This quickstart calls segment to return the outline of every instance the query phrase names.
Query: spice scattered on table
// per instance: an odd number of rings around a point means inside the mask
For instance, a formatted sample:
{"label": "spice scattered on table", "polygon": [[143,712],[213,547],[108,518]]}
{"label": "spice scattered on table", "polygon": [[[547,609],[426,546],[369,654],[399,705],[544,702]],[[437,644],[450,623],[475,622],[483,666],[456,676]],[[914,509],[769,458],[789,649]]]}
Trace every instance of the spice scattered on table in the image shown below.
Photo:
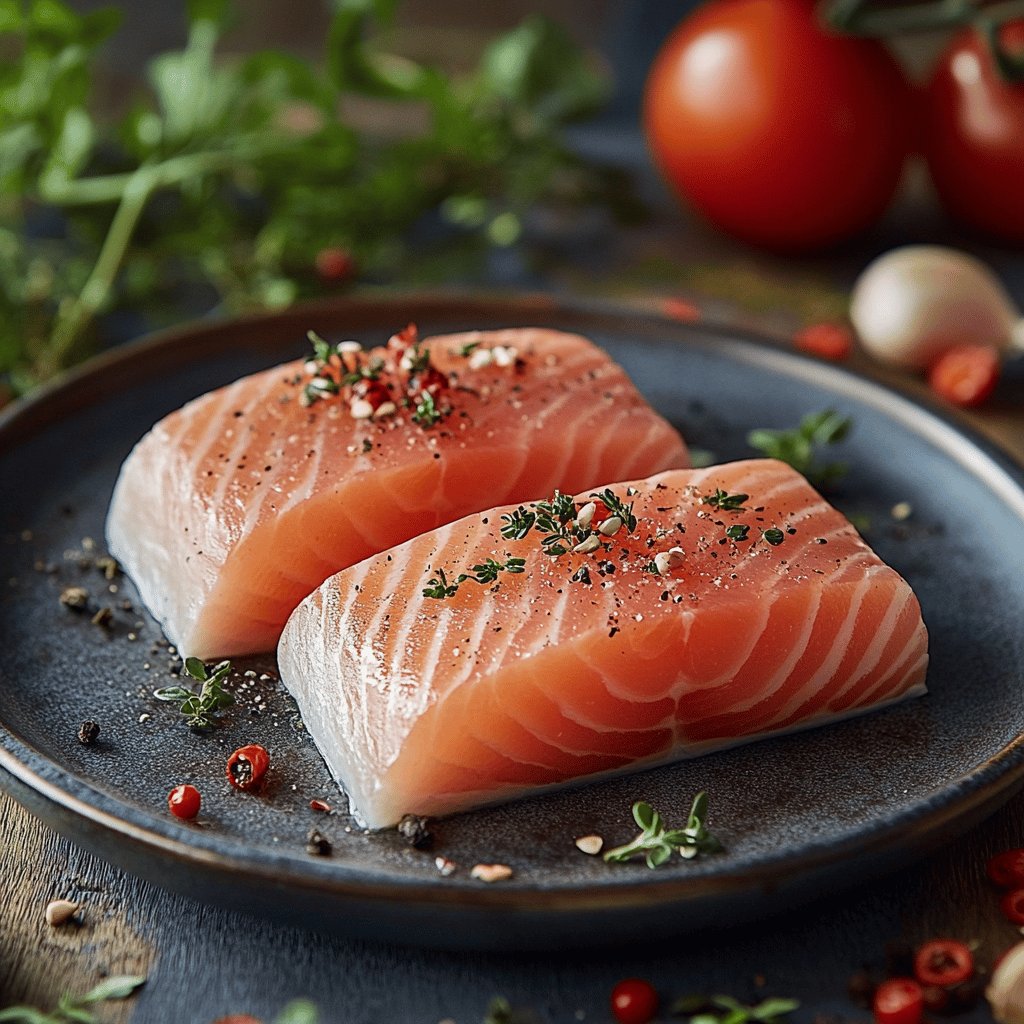
{"label": "spice scattered on table", "polygon": [[258,744],[249,744],[235,750],[228,759],[226,766],[226,776],[233,787],[245,791],[257,790],[262,786],[270,763],[270,756],[266,749]]}
{"label": "spice scattered on table", "polygon": [[169,809],[172,815],[183,820],[193,820],[198,814],[201,807],[201,795],[195,787],[187,784],[175,786],[169,793],[167,800]]}
{"label": "spice scattered on table", "polygon": [[48,903],[45,910],[45,919],[47,924],[52,927],[58,927],[72,920],[80,908],[80,904],[64,899],[56,899]]}

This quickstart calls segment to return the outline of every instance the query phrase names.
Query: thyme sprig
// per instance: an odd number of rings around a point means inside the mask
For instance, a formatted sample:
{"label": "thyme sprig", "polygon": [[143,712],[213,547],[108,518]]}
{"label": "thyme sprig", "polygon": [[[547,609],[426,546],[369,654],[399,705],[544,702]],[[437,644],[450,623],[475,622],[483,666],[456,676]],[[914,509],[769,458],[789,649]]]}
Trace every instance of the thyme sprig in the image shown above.
{"label": "thyme sprig", "polygon": [[670,1013],[675,1016],[688,1018],[688,1024],[780,1024],[781,1019],[799,1008],[800,1002],[791,998],[770,997],[755,1005],[745,1005],[731,996],[694,994],[678,998],[671,1004]]}
{"label": "thyme sprig", "polygon": [[[501,535],[507,540],[523,540],[533,529],[543,533],[540,543],[545,553],[554,557],[563,555],[599,532],[588,522],[581,522],[582,517],[572,496],[556,490],[552,498],[533,503],[530,509],[521,505],[511,513],[502,515]],[[608,519],[617,518],[629,533],[638,526],[632,503],[627,504],[609,488],[589,495],[603,504],[608,513]]]}
{"label": "thyme sprig", "polygon": [[591,493],[591,497],[600,500],[612,517],[618,517],[626,527],[628,532],[632,532],[636,529],[637,519],[633,512],[633,501],[628,506],[610,489],[606,488],[603,492]]}
{"label": "thyme sprig", "polygon": [[705,823],[709,798],[704,790],[694,797],[686,825],[680,829],[666,829],[660,814],[644,801],[635,802],[632,809],[634,820],[642,831],[628,843],[608,851],[604,855],[604,860],[609,863],[624,862],[638,856],[643,856],[649,868],[654,869],[667,862],[675,851],[686,860],[703,853],[712,853],[722,851],[722,845],[707,829]]}
{"label": "thyme sprig", "polygon": [[422,590],[422,596],[437,599],[444,599],[454,596],[463,582],[471,581],[483,585],[489,585],[496,582],[500,573],[520,574],[525,572],[525,558],[510,557],[503,563],[487,557],[484,562],[473,565],[470,573],[461,573],[451,582],[443,569],[436,570],[436,575],[429,580],[427,587]]}
{"label": "thyme sprig", "polygon": [[830,409],[804,416],[798,427],[786,430],[755,429],[748,434],[747,443],[767,456],[787,463],[813,483],[825,486],[834,483],[847,474],[847,463],[835,461],[822,464],[818,460],[820,448],[836,444],[846,438],[852,428],[852,419]]}
{"label": "thyme sprig", "polygon": [[60,997],[57,1007],[51,1011],[45,1012],[26,1006],[12,1006],[0,1011],[0,1022],[7,1024],[95,1024],[97,1018],[87,1007],[103,1001],[126,999],[145,983],[146,977],[124,975],[105,978],[82,996],[74,997],[66,993]]}
{"label": "thyme sprig", "polygon": [[740,511],[744,509],[744,503],[749,499],[749,495],[744,493],[731,494],[720,488],[716,488],[714,494],[702,496],[702,503],[712,506],[724,511]]}
{"label": "thyme sprig", "polygon": [[185,673],[194,680],[203,682],[199,694],[186,687],[176,685],[159,688],[153,691],[154,697],[159,700],[179,704],[179,710],[186,718],[186,724],[195,731],[204,731],[217,725],[217,713],[234,702],[234,697],[221,686],[230,672],[231,662],[226,660],[218,663],[210,673],[200,659],[190,657],[185,660]]}

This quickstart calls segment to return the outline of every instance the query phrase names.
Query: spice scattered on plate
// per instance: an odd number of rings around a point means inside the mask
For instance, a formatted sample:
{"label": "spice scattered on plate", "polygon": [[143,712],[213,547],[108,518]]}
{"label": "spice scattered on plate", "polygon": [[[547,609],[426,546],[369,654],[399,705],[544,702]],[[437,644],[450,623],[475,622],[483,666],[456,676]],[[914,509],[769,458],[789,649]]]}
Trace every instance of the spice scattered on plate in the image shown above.
{"label": "spice scattered on plate", "polygon": [[436,869],[442,876],[447,877],[453,874],[457,868],[457,864],[449,859],[442,856],[437,856],[434,861]]}
{"label": "spice scattered on plate", "polygon": [[305,848],[307,853],[316,856],[329,856],[332,852],[332,844],[319,830],[313,829],[308,834]]}
{"label": "spice scattered on plate", "polygon": [[428,820],[424,817],[411,814],[404,814],[397,827],[398,834],[411,846],[417,849],[425,849],[430,847],[434,838],[428,827]]}
{"label": "spice scattered on plate", "polygon": [[575,845],[580,851],[590,856],[594,856],[600,853],[603,847],[603,837],[596,835],[587,835],[575,839]]}
{"label": "spice scattered on plate", "polygon": [[501,864],[481,864],[475,864],[471,871],[471,877],[485,882],[490,883],[506,880],[512,877],[513,873],[512,868],[507,865]]}
{"label": "spice scattered on plate", "polygon": [[85,746],[90,746],[94,744],[99,736],[100,732],[100,725],[94,721],[89,720],[82,723],[78,731],[77,735],[79,743]]}
{"label": "spice scattered on plate", "polygon": [[78,611],[84,610],[88,604],[88,593],[84,588],[77,586],[72,586],[64,589],[60,594],[59,601],[61,605],[70,609]]}

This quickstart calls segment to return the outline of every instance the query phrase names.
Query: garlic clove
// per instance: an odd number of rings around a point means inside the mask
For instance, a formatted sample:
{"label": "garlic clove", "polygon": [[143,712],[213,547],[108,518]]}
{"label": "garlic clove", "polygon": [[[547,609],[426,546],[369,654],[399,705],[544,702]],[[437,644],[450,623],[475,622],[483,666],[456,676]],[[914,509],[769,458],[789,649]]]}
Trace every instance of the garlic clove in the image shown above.
{"label": "garlic clove", "polygon": [[885,253],[870,264],[856,281],[851,297],[850,317],[865,350],[880,361],[915,369],[926,369],[945,349],[964,343],[990,345],[1005,350],[1019,328],[1020,314],[1005,288],[988,266],[964,252],[940,246],[907,246]]}
{"label": "garlic clove", "polygon": [[993,972],[986,993],[993,1015],[999,1024],[1024,1024],[1024,943],[1019,943],[1008,951]]}

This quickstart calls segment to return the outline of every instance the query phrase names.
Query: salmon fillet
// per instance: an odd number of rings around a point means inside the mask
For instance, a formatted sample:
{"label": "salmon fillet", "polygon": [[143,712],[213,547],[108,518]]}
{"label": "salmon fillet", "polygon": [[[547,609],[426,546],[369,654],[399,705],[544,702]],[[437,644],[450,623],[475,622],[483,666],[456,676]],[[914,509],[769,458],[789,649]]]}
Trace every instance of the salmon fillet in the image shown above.
{"label": "salmon fillet", "polygon": [[205,659],[273,650],[286,619],[297,603],[332,573],[438,525],[497,504],[541,497],[553,489],[578,490],[598,482],[689,465],[685,445],[675,430],[648,406],[619,366],[584,337],[538,328],[435,337],[419,342],[411,325],[384,348],[362,353],[353,342],[318,362],[295,361],[245,378],[199,398],[161,420],[136,446],[120,471],[107,522],[108,547],[135,582],[142,599],[181,653]]}
{"label": "salmon fillet", "polygon": [[564,497],[525,507],[507,506],[464,518],[372,557],[331,577],[296,608],[283,633],[278,654],[281,677],[298,702],[302,717],[359,818],[372,827],[392,826],[403,814],[444,815],[574,780],[669,762],[757,737],[822,723],[924,692],[928,640],[917,600],[907,583],[866,545],[852,525],[789,466],[773,460],[750,460],[612,485],[609,501],[582,493],[569,503],[578,521],[540,523],[546,508],[566,508]]}

